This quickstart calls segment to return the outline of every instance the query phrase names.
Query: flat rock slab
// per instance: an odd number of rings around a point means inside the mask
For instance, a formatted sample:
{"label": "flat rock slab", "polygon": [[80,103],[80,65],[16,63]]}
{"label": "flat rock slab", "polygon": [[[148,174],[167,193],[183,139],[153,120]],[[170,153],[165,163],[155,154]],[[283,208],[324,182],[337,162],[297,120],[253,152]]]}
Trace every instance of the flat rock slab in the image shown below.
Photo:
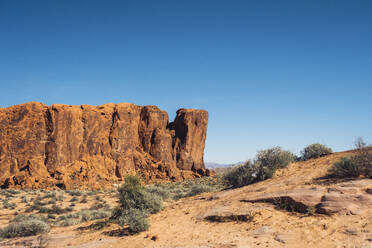
{"label": "flat rock slab", "polygon": [[253,220],[254,216],[256,212],[250,209],[231,209],[228,207],[217,207],[213,209],[212,209],[202,217],[204,219],[211,222],[247,222]]}
{"label": "flat rock slab", "polygon": [[363,180],[358,180],[337,184],[330,188],[325,187],[305,188],[300,188],[283,192],[276,192],[269,195],[265,194],[249,198],[244,198],[240,201],[253,203],[260,202],[268,202],[278,206],[281,208],[302,213],[314,212],[322,214],[360,214],[365,210],[372,208],[372,198],[371,191],[372,179],[361,179]]}

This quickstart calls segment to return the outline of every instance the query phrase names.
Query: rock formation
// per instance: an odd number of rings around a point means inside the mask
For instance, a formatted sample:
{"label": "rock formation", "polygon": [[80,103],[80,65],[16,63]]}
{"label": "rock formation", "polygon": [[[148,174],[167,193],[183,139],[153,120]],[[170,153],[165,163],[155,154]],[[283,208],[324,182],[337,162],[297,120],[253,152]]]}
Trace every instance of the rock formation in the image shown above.
{"label": "rock formation", "polygon": [[203,158],[208,118],[208,114],[205,110],[185,109],[177,110],[177,115],[174,122],[169,123],[167,113],[154,106],[139,106],[127,103],[112,104],[112,103],[96,106],[83,105],[79,106],[56,104],[49,106],[36,102],[31,102],[6,108],[0,108],[0,187],[5,188],[11,187],[22,188],[105,188],[122,179],[127,174],[140,174],[146,182],[154,182],[162,180],[178,180],[206,175],[210,172],[205,169]]}

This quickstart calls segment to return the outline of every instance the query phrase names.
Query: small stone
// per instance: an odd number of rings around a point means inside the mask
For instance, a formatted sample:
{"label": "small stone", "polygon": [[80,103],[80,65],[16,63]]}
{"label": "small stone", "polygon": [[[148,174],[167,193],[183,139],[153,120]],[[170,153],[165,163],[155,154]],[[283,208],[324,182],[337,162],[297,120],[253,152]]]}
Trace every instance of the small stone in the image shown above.
{"label": "small stone", "polygon": [[358,233],[357,229],[351,228],[349,228],[345,230],[345,233],[348,234],[353,235],[357,235]]}
{"label": "small stone", "polygon": [[275,240],[284,244],[285,243],[286,243],[280,236],[276,235],[274,238],[274,240]]}
{"label": "small stone", "polygon": [[158,240],[158,236],[156,235],[155,235],[151,237],[151,240],[155,241]]}
{"label": "small stone", "polygon": [[270,230],[268,226],[261,226],[263,227],[259,228],[256,230],[254,232],[255,235],[260,235],[265,234],[270,232]]}

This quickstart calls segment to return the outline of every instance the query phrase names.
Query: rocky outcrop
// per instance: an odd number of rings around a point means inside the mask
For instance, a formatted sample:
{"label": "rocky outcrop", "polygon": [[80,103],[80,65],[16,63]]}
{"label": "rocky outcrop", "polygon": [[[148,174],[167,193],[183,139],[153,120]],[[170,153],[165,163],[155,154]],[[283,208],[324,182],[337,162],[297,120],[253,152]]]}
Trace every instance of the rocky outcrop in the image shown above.
{"label": "rocky outcrop", "polygon": [[369,188],[372,184],[372,179],[362,179],[343,183],[334,184],[332,187],[321,187],[321,186],[309,188],[299,188],[282,192],[273,193],[269,196],[265,195],[259,195],[252,198],[247,198],[240,200],[243,202],[249,202],[253,203],[262,202],[269,202],[287,210],[303,213],[307,213],[311,212],[328,215],[335,214],[361,214],[365,211],[372,208],[372,196],[368,193]]}
{"label": "rocky outcrop", "polygon": [[11,187],[28,188],[49,188],[53,187],[68,188],[103,188],[123,179],[126,174],[140,174],[148,183],[166,179],[177,180],[184,178],[196,177],[209,174],[204,166],[203,157],[208,119],[208,114],[205,110],[183,109],[177,110],[177,115],[174,122],[169,123],[167,113],[154,106],[139,106],[127,103],[112,104],[112,103],[96,106],[83,105],[79,106],[56,104],[49,106],[36,102],[28,103],[0,109],[0,187],[5,188]]}

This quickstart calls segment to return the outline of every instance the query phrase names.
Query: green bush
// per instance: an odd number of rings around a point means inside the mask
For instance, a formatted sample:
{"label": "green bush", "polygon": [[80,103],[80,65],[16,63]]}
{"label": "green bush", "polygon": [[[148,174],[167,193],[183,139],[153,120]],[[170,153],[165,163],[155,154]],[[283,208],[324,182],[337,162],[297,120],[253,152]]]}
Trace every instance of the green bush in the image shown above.
{"label": "green bush", "polygon": [[62,216],[59,217],[56,225],[61,226],[69,226],[74,225],[91,220],[102,219],[106,218],[110,216],[110,212],[98,210],[91,210],[85,209],[74,213]]}
{"label": "green bush", "polygon": [[134,176],[128,176],[125,178],[125,182],[118,190],[119,199],[120,207],[124,210],[132,209],[136,209],[152,214],[158,212],[162,209],[162,199],[158,195],[147,192],[145,188],[141,185],[139,177]]}
{"label": "green bush", "polygon": [[226,184],[234,188],[240,187],[271,178],[277,169],[287,167],[290,163],[294,161],[295,157],[291,152],[283,150],[279,147],[275,147],[259,151],[258,151],[255,159],[253,162],[249,161],[242,165],[237,166],[232,168],[222,176]]}
{"label": "green bush", "polygon": [[133,233],[137,233],[148,230],[149,229],[149,225],[146,213],[138,209],[132,209],[125,210],[119,218],[119,224],[123,226],[124,224],[128,225],[129,230]]}
{"label": "green bush", "polygon": [[301,153],[302,154],[301,159],[303,160],[307,160],[313,158],[318,158],[332,153],[332,149],[322,144],[316,143],[309,145],[306,147],[304,149]]}
{"label": "green bush", "polygon": [[361,169],[359,165],[353,157],[342,157],[339,161],[335,162],[329,171],[332,176],[339,178],[358,177],[361,175]]}
{"label": "green bush", "polygon": [[111,219],[115,220],[121,225],[128,225],[128,227],[133,233],[137,233],[148,229],[149,226],[147,218],[149,214],[152,214],[158,212],[162,209],[162,198],[157,194],[152,193],[146,190],[146,188],[141,185],[140,179],[136,176],[128,176],[125,178],[125,182],[118,190],[119,206],[114,209]]}
{"label": "green bush", "polygon": [[228,185],[234,188],[243,187],[243,186],[251,184],[257,181],[257,173],[258,169],[257,168],[251,161],[247,161],[244,165],[239,165],[232,168],[223,175],[223,179],[227,185]]}
{"label": "green bush", "polygon": [[24,203],[28,203],[29,202],[29,198],[28,200],[27,196],[23,195],[21,198],[21,202]]}
{"label": "green bush", "polygon": [[355,142],[356,150],[356,154],[350,157],[344,157],[335,163],[333,165],[329,171],[330,176],[341,178],[355,177],[364,176],[372,178],[372,151],[371,147],[366,145],[362,138],[360,138]]}
{"label": "green bush", "polygon": [[358,148],[357,153],[356,155],[352,157],[355,162],[359,167],[361,171],[361,175],[372,178],[372,150],[370,146],[366,146],[365,148],[359,149]]}
{"label": "green bush", "polygon": [[170,191],[166,189],[160,185],[149,185],[151,186],[147,186],[146,189],[149,193],[157,195],[163,199],[165,200],[166,199],[170,198]]}
{"label": "green bush", "polygon": [[372,178],[372,151],[367,148],[357,150],[356,155],[349,157],[342,157],[339,161],[335,162],[329,171],[330,176],[340,178],[356,177],[363,176],[367,177]]}
{"label": "green bush", "polygon": [[189,193],[188,192],[188,196],[192,196],[207,192],[213,192],[214,190],[214,188],[208,185],[198,184],[192,186]]}
{"label": "green bush", "polygon": [[166,200],[170,199],[175,200],[182,198],[196,195],[205,192],[209,192],[218,191],[227,188],[223,181],[221,176],[217,176],[215,177],[205,177],[193,179],[170,183],[158,184],[146,186],[146,190],[150,193],[155,194],[159,196],[163,199]]}
{"label": "green bush", "polygon": [[15,223],[27,221],[33,220],[37,220],[47,222],[47,219],[44,217],[40,215],[36,215],[32,214],[28,215],[25,215],[21,214],[23,215],[18,215],[9,222],[11,223]]}
{"label": "green bush", "polygon": [[254,162],[258,170],[256,174],[257,180],[260,181],[265,180],[272,177],[275,171],[278,169],[287,167],[289,164],[295,160],[295,155],[289,151],[283,150],[279,146],[263,150],[257,152],[256,158]]}
{"label": "green bush", "polygon": [[35,219],[28,219],[18,222],[12,222],[7,226],[4,229],[0,230],[0,236],[3,238],[8,238],[19,237],[30,236],[42,233],[46,233],[50,231],[50,226],[45,222],[41,220]]}
{"label": "green bush", "polygon": [[15,203],[9,203],[8,199],[4,199],[2,200],[3,208],[6,209],[15,209],[16,205]]}

